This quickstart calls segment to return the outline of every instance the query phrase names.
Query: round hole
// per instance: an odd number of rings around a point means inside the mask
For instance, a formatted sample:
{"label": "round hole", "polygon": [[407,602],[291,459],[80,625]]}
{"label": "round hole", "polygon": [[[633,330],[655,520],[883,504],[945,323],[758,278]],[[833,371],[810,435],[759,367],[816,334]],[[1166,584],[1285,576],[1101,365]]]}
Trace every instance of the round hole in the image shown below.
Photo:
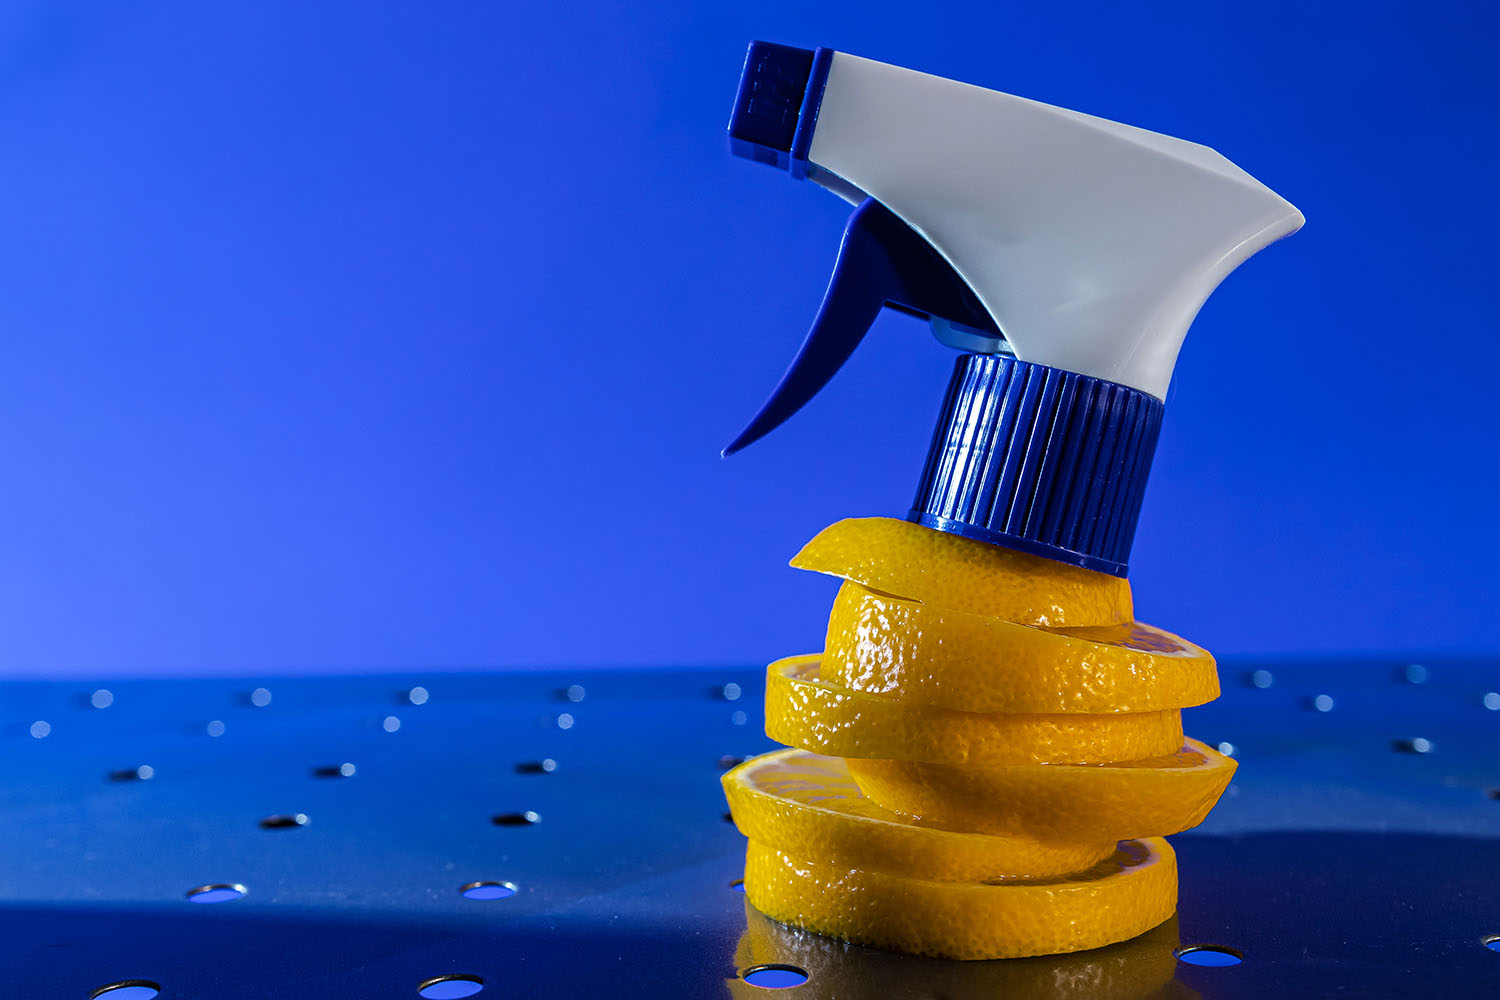
{"label": "round hole", "polygon": [[109,689],[98,689],[93,692],[90,697],[90,702],[91,706],[97,709],[102,709],[112,706],[114,699],[114,695]]}
{"label": "round hole", "polygon": [[801,968],[790,965],[773,964],[756,966],[743,971],[741,978],[749,985],[765,989],[786,989],[802,985],[808,981],[808,974]]}
{"label": "round hole", "polygon": [[346,762],[338,765],[330,765],[317,767],[313,771],[313,776],[321,778],[346,778],[354,776],[357,770],[354,764]]}
{"label": "round hole", "polygon": [[742,693],[741,686],[733,682],[724,684],[721,690],[721,695],[725,701],[736,701],[741,697]]}
{"label": "round hole", "polygon": [[497,881],[476,881],[460,887],[461,894],[466,898],[476,900],[495,900],[509,898],[517,893],[517,888],[513,883]]}
{"label": "round hole", "polygon": [[566,700],[573,703],[578,703],[583,701],[586,696],[586,690],[582,685],[576,684],[572,684],[564,690],[563,695]]}
{"label": "round hole", "polygon": [[189,890],[187,896],[190,901],[196,903],[219,903],[236,899],[243,897],[248,891],[246,887],[240,884],[211,884],[202,886]]}
{"label": "round hole", "polygon": [[52,729],[51,724],[44,720],[37,720],[31,724],[29,731],[31,736],[36,739],[43,739],[50,735]]}
{"label": "round hole", "polygon": [[1199,945],[1180,948],[1176,954],[1179,961],[1195,966],[1206,967],[1227,967],[1241,964],[1243,957],[1241,953],[1228,947],[1213,945]]}
{"label": "round hole", "polygon": [[1272,686],[1274,679],[1272,674],[1269,670],[1260,669],[1252,672],[1249,676],[1250,684],[1259,689],[1266,689]]}
{"label": "round hole", "polygon": [[492,823],[498,826],[517,827],[534,825],[541,822],[541,815],[535,811],[527,810],[527,811],[498,814],[492,817]]}
{"label": "round hole", "polygon": [[226,725],[220,720],[211,720],[206,727],[206,731],[209,736],[214,738],[221,737],[226,731]]}
{"label": "round hole", "polygon": [[417,993],[426,1000],[458,1000],[478,994],[483,988],[483,980],[477,976],[462,974],[454,974],[436,977],[425,981],[419,985]]}
{"label": "round hole", "polygon": [[154,768],[150,765],[141,765],[135,768],[117,770],[109,773],[110,780],[118,782],[141,781],[154,779],[155,773]]}
{"label": "round hole", "polygon": [[250,703],[256,707],[265,707],[271,703],[272,695],[268,689],[263,687],[258,687],[250,693],[249,697]]}
{"label": "round hole", "polygon": [[401,726],[401,721],[397,716],[391,715],[384,718],[382,725],[383,730],[388,733],[393,733],[399,730]]}
{"label": "round hole", "polygon": [[294,814],[278,814],[265,817],[259,821],[260,828],[269,830],[276,829],[294,829],[308,825],[309,818],[304,812]]}
{"label": "round hole", "polygon": [[429,701],[430,695],[427,689],[422,686],[416,686],[407,691],[407,700],[413,705],[419,706],[425,704]]}
{"label": "round hole", "polygon": [[557,762],[549,757],[541,760],[518,763],[515,767],[516,772],[522,774],[538,774],[551,773],[557,769]]}
{"label": "round hole", "polygon": [[135,979],[116,982],[98,988],[90,994],[90,1000],[96,1000],[101,997],[106,997],[110,1000],[150,1000],[160,994],[159,984],[146,980]]}

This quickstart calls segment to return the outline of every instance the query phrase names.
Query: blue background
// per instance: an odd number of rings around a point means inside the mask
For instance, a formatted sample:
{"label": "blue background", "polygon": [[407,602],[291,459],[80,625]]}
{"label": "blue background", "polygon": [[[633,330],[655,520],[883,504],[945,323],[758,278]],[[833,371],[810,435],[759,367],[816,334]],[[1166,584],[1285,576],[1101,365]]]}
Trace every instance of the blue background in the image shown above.
{"label": "blue background", "polygon": [[3,4],[0,20],[0,674],[66,676],[566,665],[745,664],[817,647],[835,583],[784,568],[802,541],[841,516],[905,514],[952,358],[914,319],[889,314],[821,397],[780,431],[728,462],[716,454],[756,409],[793,353],[819,301],[847,209],[827,192],[726,154],[723,132],[746,43],[755,38],[843,49],[1211,144],[1301,207],[1308,227],[1232,274],[1199,315],[1181,358],[1132,563],[1139,614],[1222,653],[1467,654],[1494,651],[1496,442],[1496,18],[1481,4],[709,3],[333,5],[259,2],[228,4]]}

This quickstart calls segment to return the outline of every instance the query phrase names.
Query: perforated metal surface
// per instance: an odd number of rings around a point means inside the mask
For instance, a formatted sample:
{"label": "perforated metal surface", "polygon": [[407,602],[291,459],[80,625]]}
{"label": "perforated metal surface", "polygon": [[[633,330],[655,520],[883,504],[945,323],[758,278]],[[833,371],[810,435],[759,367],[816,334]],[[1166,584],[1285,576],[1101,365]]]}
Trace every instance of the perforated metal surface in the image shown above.
{"label": "perforated metal surface", "polygon": [[[0,961],[7,998],[86,998],[104,984],[139,979],[159,983],[162,998],[412,997],[432,977],[463,972],[484,979],[483,997],[1258,997],[1500,996],[1500,955],[1482,943],[1500,928],[1500,697],[1495,665],[1426,662],[1423,683],[1410,683],[1400,662],[1351,664],[1235,664],[1224,668],[1225,697],[1188,715],[1188,732],[1210,742],[1231,742],[1242,769],[1218,809],[1198,832],[1174,838],[1182,864],[1178,921],[1129,944],[1076,956],[995,963],[940,963],[848,947],[764,921],[735,889],[744,851],[717,789],[723,758],[762,751],[759,670],[471,674],[283,680],[122,682],[95,685],[11,683],[0,688]],[[736,978],[754,963],[795,964],[810,980],[779,994]],[[1234,968],[1196,968],[1175,960],[1174,948],[1199,942],[1231,946],[1245,955]],[[244,897],[213,905],[189,902],[189,890],[216,884],[244,886]],[[517,891],[507,898],[465,899],[463,886],[508,881]],[[1269,688],[1246,681],[1257,666],[1271,673]],[[409,690],[419,683],[430,697],[415,705]]]}

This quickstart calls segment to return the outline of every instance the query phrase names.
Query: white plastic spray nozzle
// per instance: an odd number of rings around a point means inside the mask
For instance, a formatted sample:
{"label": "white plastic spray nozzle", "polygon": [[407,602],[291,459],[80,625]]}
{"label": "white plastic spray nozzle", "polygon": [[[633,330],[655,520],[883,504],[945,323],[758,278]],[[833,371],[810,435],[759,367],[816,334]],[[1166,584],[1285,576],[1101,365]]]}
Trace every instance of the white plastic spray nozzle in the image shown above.
{"label": "white plastic spray nozzle", "polygon": [[[807,177],[857,205],[871,198],[910,232],[881,246],[897,271],[917,243],[947,264],[952,281],[980,305],[977,313],[948,303],[887,302],[935,319],[934,332],[948,345],[979,353],[1010,353],[1022,360],[1119,383],[1163,400],[1185,332],[1208,295],[1230,271],[1268,243],[1298,230],[1304,219],[1297,209],[1218,153],[1205,146],[1045,104],[842,53],[757,43],[751,46],[730,129],[732,151]],[[850,240],[861,235],[852,224],[823,308],[842,315],[819,319],[778,393],[726,455],[768,431],[810,398],[857,345],[864,332],[846,325],[867,315],[866,328],[883,302],[867,301],[883,288],[855,273],[863,262],[845,260]],[[864,285],[862,297],[839,285]]]}
{"label": "white plastic spray nozzle", "polygon": [[880,310],[888,305],[927,318],[940,342],[960,350],[909,519],[931,527],[1123,577],[1159,432],[1163,401],[1185,332],[1208,295],[1228,273],[1259,249],[1300,227],[1303,217],[1294,207],[1213,150],[1197,144],[1028,100],[824,49],[810,51],[756,42],[750,49],[730,125],[731,151],[806,177],[858,205],[850,219],[822,305],[798,354],[766,404],[724,454],[735,452],[772,430],[814,396],[856,348]]}

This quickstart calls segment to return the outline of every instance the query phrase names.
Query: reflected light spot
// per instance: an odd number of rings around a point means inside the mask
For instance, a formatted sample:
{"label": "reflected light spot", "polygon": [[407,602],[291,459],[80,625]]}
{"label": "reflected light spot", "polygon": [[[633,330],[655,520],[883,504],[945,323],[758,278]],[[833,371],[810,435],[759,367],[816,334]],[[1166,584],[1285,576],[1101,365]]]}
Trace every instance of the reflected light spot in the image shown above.
{"label": "reflected light spot", "polygon": [[496,881],[478,881],[462,886],[459,891],[466,899],[481,900],[493,900],[504,899],[516,895],[518,889],[513,883]]}
{"label": "reflected light spot", "polygon": [[191,902],[204,904],[225,902],[243,897],[248,891],[245,886],[238,884],[212,884],[199,887],[188,891],[187,897]]}
{"label": "reflected light spot", "polygon": [[478,994],[483,988],[483,981],[479,977],[459,974],[439,977],[425,981],[418,987],[418,994],[426,1000],[458,1000]]}

